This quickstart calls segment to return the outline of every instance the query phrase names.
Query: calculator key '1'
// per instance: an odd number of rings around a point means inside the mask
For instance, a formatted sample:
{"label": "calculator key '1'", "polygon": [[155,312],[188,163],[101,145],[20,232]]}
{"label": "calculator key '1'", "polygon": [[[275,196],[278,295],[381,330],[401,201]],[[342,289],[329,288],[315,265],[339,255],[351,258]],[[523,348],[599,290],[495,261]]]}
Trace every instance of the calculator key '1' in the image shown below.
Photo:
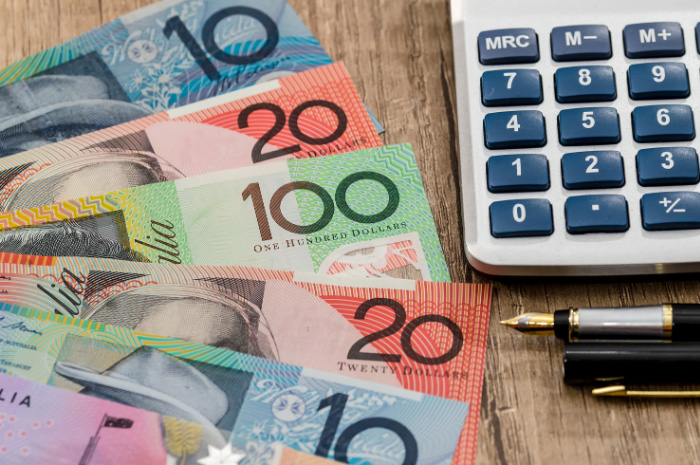
{"label": "calculator key '1'", "polygon": [[560,143],[565,146],[588,145],[613,144],[620,141],[620,130],[618,114],[616,108],[606,107],[590,107],[562,110],[559,114],[559,135]]}
{"label": "calculator key '1'", "polygon": [[637,107],[633,110],[632,117],[634,139],[638,142],[650,142],[683,141],[693,140],[695,136],[693,113],[691,107],[687,105],[670,104],[668,105],[654,105]]}
{"label": "calculator key '1'", "polygon": [[543,147],[546,143],[546,133],[543,113],[536,110],[527,110],[523,111],[512,111],[487,114],[484,119],[484,130],[485,146],[489,149],[501,149],[522,148]]}
{"label": "calculator key '1'", "polygon": [[683,32],[679,23],[675,22],[655,22],[629,25],[624,28],[623,34],[625,53],[628,58],[674,57],[684,55],[685,51]]}
{"label": "calculator key '1'", "polygon": [[539,61],[539,52],[537,36],[533,28],[518,28],[514,29],[505,29],[486,31],[481,32],[478,37],[479,61],[484,65],[510,64],[521,63],[531,63]]}
{"label": "calculator key '1'", "polygon": [[547,158],[540,154],[519,154],[517,155],[502,155],[490,157],[487,163],[488,188],[490,192],[496,193],[534,191],[546,191],[550,185],[548,163]]}
{"label": "calculator key '1'", "polygon": [[638,152],[636,158],[638,181],[641,186],[657,186],[680,185],[697,184],[700,180],[700,172],[698,162],[698,156],[695,149],[690,147],[661,147],[657,148],[642,149]]}
{"label": "calculator key '1'", "polygon": [[623,161],[620,152],[614,151],[589,151],[585,152],[569,153],[563,156],[561,161],[563,185],[567,189],[586,189],[622,187],[625,183]]}
{"label": "calculator key '1'", "polygon": [[539,236],[547,236],[553,234],[552,207],[547,199],[519,199],[493,202],[490,207],[491,232],[493,236],[497,238]]}
{"label": "calculator key '1'", "polygon": [[556,100],[561,103],[570,103],[604,101],[614,101],[617,95],[613,68],[609,66],[581,66],[579,67],[570,67],[558,69],[555,74],[555,84]]}
{"label": "calculator key '1'", "polygon": [[623,232],[629,229],[627,203],[623,195],[586,195],[570,197],[566,200],[565,211],[567,230],[570,234],[577,234],[601,232]]}
{"label": "calculator key '1'", "polygon": [[647,63],[631,65],[628,71],[629,94],[631,98],[636,100],[649,99],[682,98],[688,97],[690,93],[689,81],[686,67],[683,63],[671,62],[655,62],[653,63]]}
{"label": "calculator key '1'", "polygon": [[641,200],[643,228],[647,230],[700,229],[700,193],[694,192],[665,192],[663,193],[655,193],[643,195]]}
{"label": "calculator key '1'", "polygon": [[552,30],[551,35],[551,39],[552,57],[554,61],[560,61],[602,60],[610,58],[612,53],[609,29],[604,25],[580,25],[576,26],[557,27]]}
{"label": "calculator key '1'", "polygon": [[482,103],[486,106],[520,105],[537,104],[541,103],[543,99],[542,87],[540,74],[537,70],[525,69],[512,69],[508,70],[488,71],[483,73],[481,81],[482,95]]}

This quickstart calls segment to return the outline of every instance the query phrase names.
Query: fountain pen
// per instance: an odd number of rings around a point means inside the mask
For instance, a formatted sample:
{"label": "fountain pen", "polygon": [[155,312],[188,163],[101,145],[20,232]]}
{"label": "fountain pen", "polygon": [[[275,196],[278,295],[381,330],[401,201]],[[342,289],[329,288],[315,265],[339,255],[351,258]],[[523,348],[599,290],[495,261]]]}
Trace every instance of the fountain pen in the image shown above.
{"label": "fountain pen", "polygon": [[571,308],[567,310],[559,310],[552,313],[527,313],[508,320],[501,321],[501,324],[531,335],[552,335],[569,341],[592,340],[639,339],[669,341],[700,341],[700,304],[664,304],[651,306],[620,308]]}

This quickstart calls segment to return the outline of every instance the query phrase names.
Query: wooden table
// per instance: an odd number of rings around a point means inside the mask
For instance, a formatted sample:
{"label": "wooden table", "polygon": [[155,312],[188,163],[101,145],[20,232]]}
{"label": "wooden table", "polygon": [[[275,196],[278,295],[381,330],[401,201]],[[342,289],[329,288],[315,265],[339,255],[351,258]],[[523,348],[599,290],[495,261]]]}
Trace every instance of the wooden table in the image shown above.
{"label": "wooden table", "polygon": [[[493,282],[494,292],[482,404],[477,464],[604,464],[609,463],[660,464],[700,463],[700,401],[655,401],[593,398],[587,389],[562,385],[561,344],[550,338],[529,338],[498,326],[498,321],[525,311],[549,311],[570,306],[614,306],[651,304],[661,302],[698,302],[700,286],[697,280],[601,280],[583,279],[555,283],[547,279],[496,281],[472,271],[467,264],[462,247],[453,60],[448,0],[289,0],[333,58],[345,62],[362,96],[386,127],[385,143],[411,142],[414,146],[453,281]],[[154,2],[150,0],[1,0],[0,5],[0,65],[6,65],[25,56],[64,41],[134,9]]]}

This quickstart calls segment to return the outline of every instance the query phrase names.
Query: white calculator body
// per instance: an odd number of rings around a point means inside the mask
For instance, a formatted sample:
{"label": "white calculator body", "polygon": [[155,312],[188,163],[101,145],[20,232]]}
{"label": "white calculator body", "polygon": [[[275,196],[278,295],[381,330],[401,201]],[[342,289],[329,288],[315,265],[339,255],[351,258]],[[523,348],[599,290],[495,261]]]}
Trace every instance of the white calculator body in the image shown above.
{"label": "white calculator body", "polygon": [[452,27],[454,46],[460,153],[460,168],[465,250],[469,261],[478,271],[498,275],[620,275],[699,272],[700,268],[700,173],[698,169],[700,106],[700,66],[699,43],[700,3],[688,0],[597,0],[575,1],[547,0],[452,0]]}

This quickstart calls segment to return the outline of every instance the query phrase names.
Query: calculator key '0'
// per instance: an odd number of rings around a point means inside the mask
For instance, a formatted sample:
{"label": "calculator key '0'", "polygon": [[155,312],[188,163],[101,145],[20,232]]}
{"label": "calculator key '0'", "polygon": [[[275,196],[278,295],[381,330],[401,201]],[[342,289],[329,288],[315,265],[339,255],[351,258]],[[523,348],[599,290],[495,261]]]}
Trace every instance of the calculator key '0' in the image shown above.
{"label": "calculator key '0'", "polygon": [[686,67],[683,63],[669,62],[655,62],[651,63],[636,64],[629,67],[628,74],[629,94],[631,98],[637,100],[650,99],[683,98],[690,96],[690,91],[688,75]]}
{"label": "calculator key '0'", "polygon": [[519,154],[517,155],[503,155],[490,157],[487,163],[488,188],[490,192],[497,193],[533,191],[546,191],[550,185],[548,163],[547,158],[540,154]]}
{"label": "calculator key '0'", "polygon": [[615,144],[621,140],[618,114],[616,108],[606,107],[588,107],[564,110],[559,113],[559,139],[563,146]]}
{"label": "calculator key '0'", "polygon": [[565,208],[567,231],[571,234],[614,232],[623,232],[629,229],[627,203],[623,195],[586,195],[582,196],[569,197],[566,201]]}
{"label": "calculator key '0'", "polygon": [[553,234],[552,207],[547,199],[520,199],[493,202],[490,207],[491,232],[493,236],[497,238],[539,236],[547,236]]}
{"label": "calculator key '0'", "polygon": [[694,120],[693,113],[691,107],[687,105],[670,104],[668,105],[654,105],[637,107],[633,110],[632,118],[634,137],[635,141],[644,142],[688,141],[695,139]]}
{"label": "calculator key '0'", "polygon": [[695,149],[690,147],[662,147],[645,149],[639,151],[636,158],[638,181],[641,186],[660,186],[697,184],[700,180],[700,175],[698,161],[698,156]]}
{"label": "calculator key '0'", "polygon": [[622,155],[617,151],[588,151],[586,152],[568,153],[563,156],[561,161],[563,185],[567,189],[586,189],[622,187],[625,183]]}
{"label": "calculator key '0'", "polygon": [[665,192],[663,193],[655,193],[643,195],[641,200],[643,228],[651,231],[658,230],[689,229],[700,229],[700,193],[694,192]]}
{"label": "calculator key '0'", "polygon": [[555,84],[556,100],[561,103],[595,102],[598,101],[614,101],[617,95],[614,72],[612,67],[608,66],[581,66],[579,67],[568,67],[558,69],[555,74]]}
{"label": "calculator key '0'", "polygon": [[479,61],[484,65],[490,65],[524,63],[531,63],[539,61],[539,52],[537,36],[533,28],[518,28],[514,29],[505,29],[486,31],[480,33],[478,37]]}
{"label": "calculator key '0'", "polygon": [[530,69],[511,69],[509,70],[488,71],[483,73],[481,81],[482,95],[482,103],[486,106],[524,105],[533,104],[538,104],[542,102],[543,98],[541,79],[539,71]]}
{"label": "calculator key '0'", "polygon": [[539,110],[526,110],[524,111],[512,111],[487,114],[484,119],[484,132],[485,146],[489,149],[503,149],[541,147],[546,144],[546,134],[544,116]]}
{"label": "calculator key '0'", "polygon": [[612,52],[609,29],[604,25],[580,25],[576,26],[557,27],[552,30],[551,35],[551,39],[552,57],[554,61],[560,61],[603,60],[612,57]]}
{"label": "calculator key '0'", "polygon": [[657,22],[653,23],[634,24],[626,26],[623,31],[625,53],[628,58],[676,57],[684,55],[685,51],[683,32],[679,23],[675,22]]}

